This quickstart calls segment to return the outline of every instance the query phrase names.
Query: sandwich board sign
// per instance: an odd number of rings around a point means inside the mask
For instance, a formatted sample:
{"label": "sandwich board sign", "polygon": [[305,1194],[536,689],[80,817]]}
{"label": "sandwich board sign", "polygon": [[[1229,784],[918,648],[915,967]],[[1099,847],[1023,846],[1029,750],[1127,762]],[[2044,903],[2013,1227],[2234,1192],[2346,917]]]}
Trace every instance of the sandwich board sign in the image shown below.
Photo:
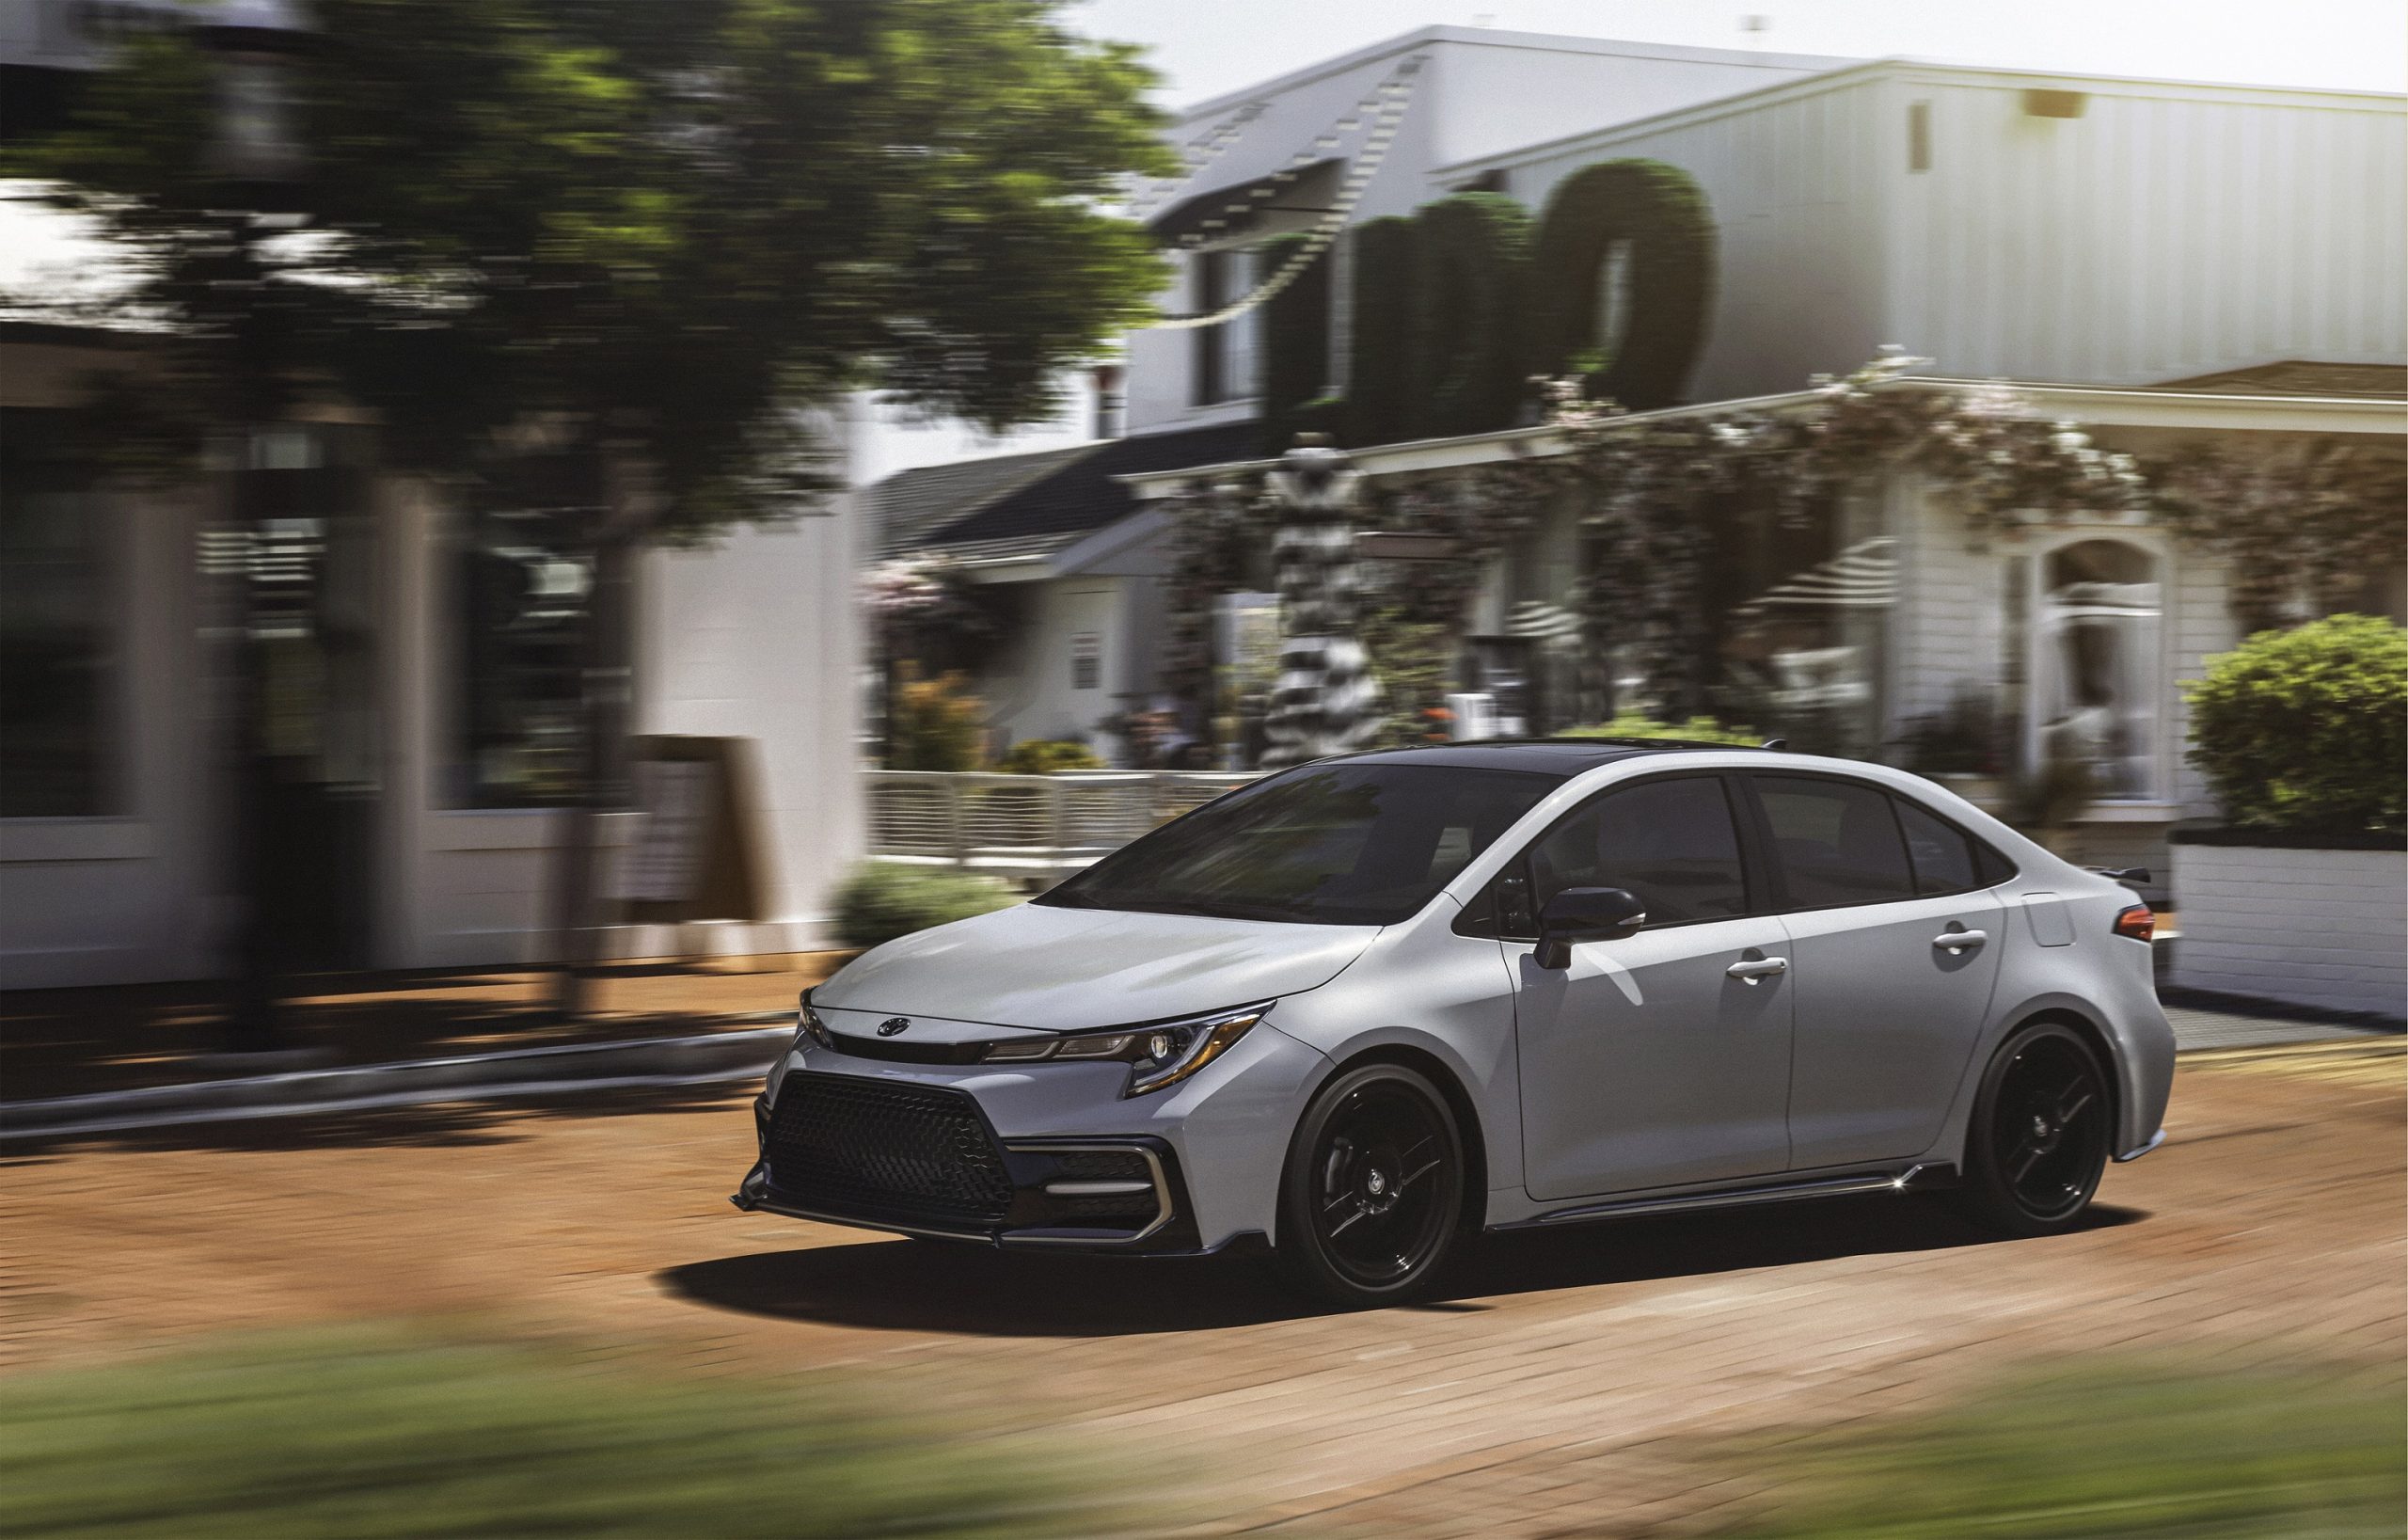
{"label": "sandwich board sign", "polygon": [[765,918],[765,865],[750,738],[657,735],[633,739],[630,770],[635,806],[641,817],[621,869],[617,895],[630,923],[676,924],[699,920],[759,921]]}

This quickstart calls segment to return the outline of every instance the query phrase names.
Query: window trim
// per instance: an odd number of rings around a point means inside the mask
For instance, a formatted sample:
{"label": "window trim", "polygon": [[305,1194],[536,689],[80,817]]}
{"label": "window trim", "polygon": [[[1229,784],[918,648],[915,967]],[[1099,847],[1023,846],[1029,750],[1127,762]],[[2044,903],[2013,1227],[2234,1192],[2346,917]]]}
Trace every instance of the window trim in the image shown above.
{"label": "window trim", "polygon": [[[1767,876],[1777,896],[1776,907],[1766,912],[1777,914],[1823,913],[1834,910],[1875,907],[1988,892],[2019,880],[2020,865],[1990,843],[1937,809],[1882,783],[1828,770],[1748,768],[1734,772],[1745,785],[1745,802],[1751,810],[1753,834],[1761,845]],[[1977,873],[1982,849],[1995,853],[2008,871],[1999,881],[1941,893],[1916,892],[1903,897],[1809,905],[1791,902],[1784,874],[1775,857],[1777,847],[1768,816],[1763,805],[1758,782],[1766,779],[1827,781],[1868,790],[1888,800],[1893,827],[1897,830],[1910,882],[1920,883],[1897,803],[1908,801],[1974,843]]]}
{"label": "window trim", "polygon": [[1529,860],[1535,849],[1573,820],[1613,795],[1649,785],[1682,779],[1710,779],[1719,783],[1740,857],[1745,908],[1742,913],[1651,922],[1639,929],[1644,933],[1758,917],[1780,913],[1770,905],[1769,865],[1755,847],[1754,830],[1746,802],[1732,783],[1733,771],[1722,769],[1677,769],[1650,773],[1610,783],[1566,810],[1523,844],[1465,907],[1452,928],[1456,933],[1512,944],[1536,945],[1537,936],[1505,934],[1497,917],[1497,890],[1504,881],[1516,877],[1530,884]]}

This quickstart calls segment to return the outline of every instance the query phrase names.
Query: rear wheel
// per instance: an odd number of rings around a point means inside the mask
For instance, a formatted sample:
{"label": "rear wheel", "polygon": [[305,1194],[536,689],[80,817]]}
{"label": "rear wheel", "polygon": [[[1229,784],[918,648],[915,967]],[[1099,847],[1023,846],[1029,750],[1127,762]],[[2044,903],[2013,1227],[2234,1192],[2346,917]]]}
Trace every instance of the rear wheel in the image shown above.
{"label": "rear wheel", "polygon": [[1463,1222],[1465,1168],[1460,1132],[1445,1099],[1425,1075],[1401,1066],[1379,1064],[1344,1072],[1323,1088],[1308,1106],[1292,1138],[1282,1186],[1276,1257],[1292,1282],[1322,1298],[1357,1308],[1414,1298],[1428,1287],[1455,1250]]}
{"label": "rear wheel", "polygon": [[1975,1220],[2012,1234],[2036,1235],[2063,1231],[2076,1222],[2093,1199],[2110,1154],[2111,1106],[2104,1069],[2089,1044],[2069,1026],[2044,1021],[2019,1029],[2001,1049],[1986,1072],[1969,1133],[1965,1183],[1956,1193],[1959,1203]]}

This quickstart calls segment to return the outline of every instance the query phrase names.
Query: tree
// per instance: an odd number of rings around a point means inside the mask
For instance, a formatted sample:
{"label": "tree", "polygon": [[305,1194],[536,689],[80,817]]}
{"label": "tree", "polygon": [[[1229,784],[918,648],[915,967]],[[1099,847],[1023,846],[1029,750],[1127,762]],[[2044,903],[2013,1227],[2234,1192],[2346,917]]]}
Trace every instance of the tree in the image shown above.
{"label": "tree", "polygon": [[[133,259],[140,285],[125,301],[160,324],[159,421],[193,443],[274,420],[308,392],[337,392],[378,413],[387,461],[472,487],[529,452],[590,456],[602,492],[581,535],[605,576],[642,544],[810,511],[817,485],[805,410],[869,387],[998,429],[1048,408],[1050,377],[1138,318],[1164,275],[1141,228],[1103,212],[1126,173],[1169,170],[1133,49],[1073,39],[1034,0],[310,0],[316,36],[291,70],[291,105],[308,158],[305,227],[293,230],[240,213],[213,163],[213,64],[188,33],[141,36],[91,82],[63,130],[16,150],[6,170],[44,180],[49,202],[91,215]],[[591,864],[566,881],[570,931],[583,931]]]}

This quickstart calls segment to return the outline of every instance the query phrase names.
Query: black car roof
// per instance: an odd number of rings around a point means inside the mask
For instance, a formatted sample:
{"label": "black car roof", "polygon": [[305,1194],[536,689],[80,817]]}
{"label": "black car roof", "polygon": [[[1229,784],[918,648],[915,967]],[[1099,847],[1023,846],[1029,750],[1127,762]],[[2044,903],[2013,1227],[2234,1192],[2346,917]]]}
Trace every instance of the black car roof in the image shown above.
{"label": "black car roof", "polygon": [[1354,763],[1387,763],[1506,770],[1549,774],[1566,780],[1604,764],[1639,757],[1714,750],[1727,752],[1740,745],[1659,739],[1579,738],[1490,739],[1370,752],[1346,757]]}

